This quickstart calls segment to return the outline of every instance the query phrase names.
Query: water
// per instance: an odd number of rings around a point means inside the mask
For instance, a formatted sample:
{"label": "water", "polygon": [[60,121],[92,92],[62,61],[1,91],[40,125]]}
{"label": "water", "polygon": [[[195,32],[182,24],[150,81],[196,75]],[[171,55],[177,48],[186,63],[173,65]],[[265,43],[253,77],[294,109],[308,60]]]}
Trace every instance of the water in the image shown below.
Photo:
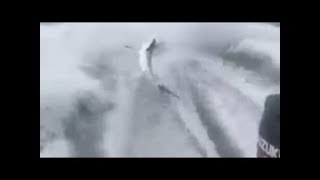
{"label": "water", "polygon": [[[280,27],[262,23],[87,23],[65,23],[49,26],[40,24],[40,108],[41,142],[40,157],[255,157],[258,126],[261,117],[265,97],[272,93],[280,92]],[[180,100],[162,92],[140,73],[138,53],[124,46],[128,46],[139,49],[143,42],[154,36],[162,45],[161,51],[155,53],[153,60],[153,71],[167,87],[178,95]]]}

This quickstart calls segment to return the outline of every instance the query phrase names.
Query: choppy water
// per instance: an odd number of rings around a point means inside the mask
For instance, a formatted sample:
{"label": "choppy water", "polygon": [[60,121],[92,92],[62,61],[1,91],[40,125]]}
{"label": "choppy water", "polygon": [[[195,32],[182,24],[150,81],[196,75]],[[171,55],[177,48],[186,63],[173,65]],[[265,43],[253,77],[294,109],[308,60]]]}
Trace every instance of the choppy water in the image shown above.
{"label": "choppy water", "polygon": [[[258,125],[261,117],[265,97],[272,93],[280,92],[280,27],[262,23],[117,23],[65,23],[49,26],[40,24],[40,117],[40,157],[255,157]],[[125,48],[126,44],[138,49],[143,42],[150,37],[155,37],[163,45],[160,52],[156,53],[153,59],[153,69],[163,82],[181,97],[180,101],[162,93],[140,74],[138,54]]]}

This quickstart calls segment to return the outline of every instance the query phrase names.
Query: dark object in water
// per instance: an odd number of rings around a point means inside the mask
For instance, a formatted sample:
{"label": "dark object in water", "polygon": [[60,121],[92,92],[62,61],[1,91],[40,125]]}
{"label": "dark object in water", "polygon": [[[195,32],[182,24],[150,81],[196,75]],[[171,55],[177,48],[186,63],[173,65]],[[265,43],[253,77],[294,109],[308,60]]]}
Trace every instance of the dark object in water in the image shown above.
{"label": "dark object in water", "polygon": [[135,49],[134,48],[128,45],[125,45],[125,48],[131,49]]}
{"label": "dark object in water", "polygon": [[171,91],[166,87],[164,85],[160,85],[159,83],[158,87],[160,91],[171,95],[179,99],[180,99],[180,97]]}
{"label": "dark object in water", "polygon": [[152,51],[155,47],[157,42],[154,38],[151,43],[147,49],[146,50],[148,51]]}

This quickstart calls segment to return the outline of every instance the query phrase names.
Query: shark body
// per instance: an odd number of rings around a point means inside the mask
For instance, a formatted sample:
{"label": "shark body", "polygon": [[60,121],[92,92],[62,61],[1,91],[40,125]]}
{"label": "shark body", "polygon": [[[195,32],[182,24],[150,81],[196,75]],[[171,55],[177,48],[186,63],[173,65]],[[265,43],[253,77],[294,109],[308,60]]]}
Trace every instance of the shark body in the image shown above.
{"label": "shark body", "polygon": [[160,84],[159,80],[155,74],[154,75],[152,64],[152,56],[153,52],[157,46],[157,42],[155,38],[153,38],[152,41],[147,42],[143,44],[139,52],[139,61],[140,67],[144,75],[148,78],[157,86],[160,91],[160,92],[168,94],[179,99],[179,96],[174,93],[168,88],[164,85]]}

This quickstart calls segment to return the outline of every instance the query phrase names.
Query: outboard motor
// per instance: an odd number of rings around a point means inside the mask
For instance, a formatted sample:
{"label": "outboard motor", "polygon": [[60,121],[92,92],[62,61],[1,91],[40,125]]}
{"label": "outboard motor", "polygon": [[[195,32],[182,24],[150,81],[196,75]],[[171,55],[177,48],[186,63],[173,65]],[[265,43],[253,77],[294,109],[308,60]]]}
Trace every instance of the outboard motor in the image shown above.
{"label": "outboard motor", "polygon": [[274,158],[280,158],[280,94],[275,94],[277,95],[269,95],[266,99],[265,104],[265,108],[264,110],[262,119],[260,123],[259,130],[259,138],[257,156],[263,158],[261,157]]}

